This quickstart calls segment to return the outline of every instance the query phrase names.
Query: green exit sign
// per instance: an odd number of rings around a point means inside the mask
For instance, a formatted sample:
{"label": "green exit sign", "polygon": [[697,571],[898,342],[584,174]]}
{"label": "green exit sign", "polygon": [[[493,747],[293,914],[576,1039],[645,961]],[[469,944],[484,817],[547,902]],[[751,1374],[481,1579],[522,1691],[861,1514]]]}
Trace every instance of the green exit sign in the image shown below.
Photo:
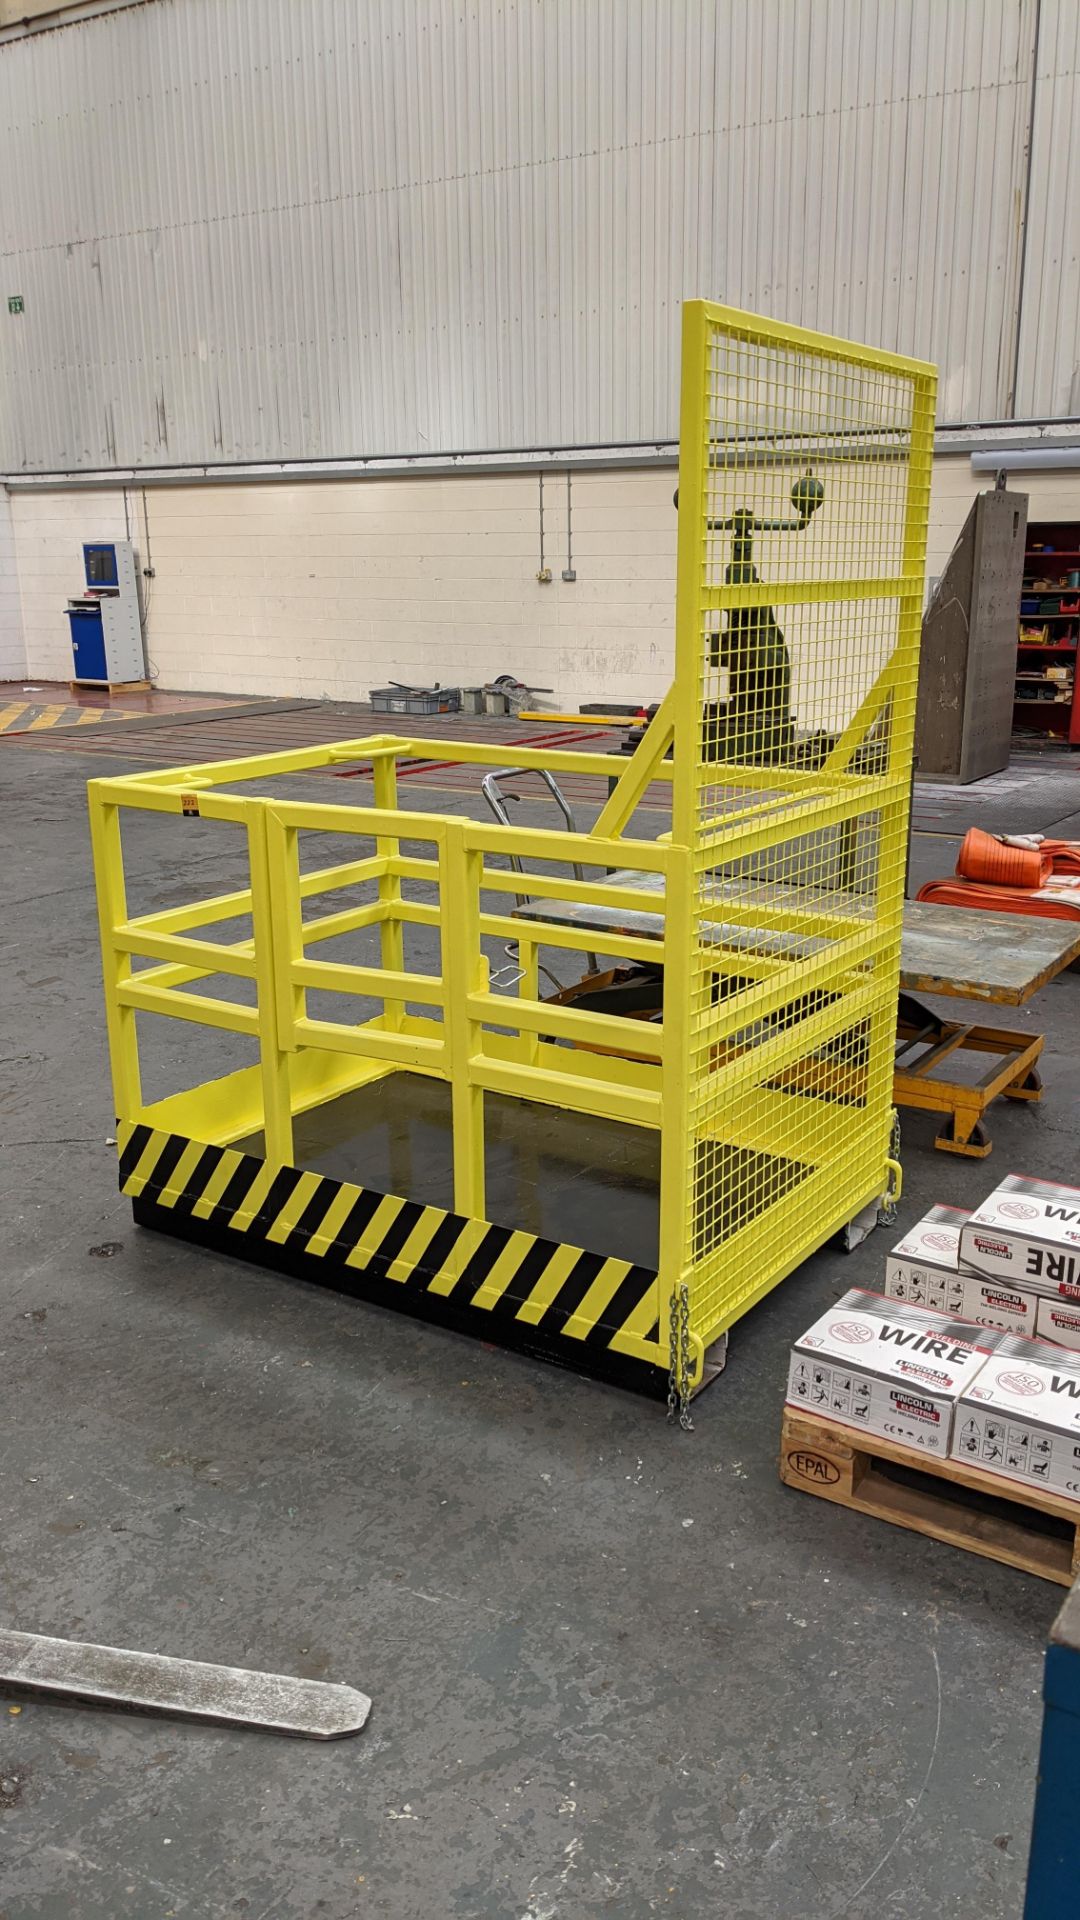
{"label": "green exit sign", "polygon": [[8,296],[8,310],[10,314],[21,314],[24,310],[24,297],[20,295]]}

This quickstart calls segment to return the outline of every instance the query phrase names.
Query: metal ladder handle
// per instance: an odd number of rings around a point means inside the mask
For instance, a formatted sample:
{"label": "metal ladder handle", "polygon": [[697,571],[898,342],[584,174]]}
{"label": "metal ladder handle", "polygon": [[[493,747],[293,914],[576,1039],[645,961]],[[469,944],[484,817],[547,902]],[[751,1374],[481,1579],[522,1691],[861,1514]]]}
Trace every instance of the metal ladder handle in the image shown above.
{"label": "metal ladder handle", "polygon": [[[500,781],[521,778],[530,773],[536,774],[547,786],[561,813],[568,833],[577,835],[577,827],[574,812],[550,771],[538,768],[516,768],[511,767],[492,771],[481,780],[481,792],[499,823],[510,826],[507,800],[520,801],[521,796],[517,794],[504,795],[499,785]],[[509,859],[512,870],[520,874],[525,872],[520,856],[510,853]],[[582,883],[585,879],[584,866],[574,860],[571,864],[574,877]],[[586,952],[585,957],[592,972],[599,971],[598,956],[593,952]],[[528,895],[520,894],[515,896],[518,906],[526,905]]]}

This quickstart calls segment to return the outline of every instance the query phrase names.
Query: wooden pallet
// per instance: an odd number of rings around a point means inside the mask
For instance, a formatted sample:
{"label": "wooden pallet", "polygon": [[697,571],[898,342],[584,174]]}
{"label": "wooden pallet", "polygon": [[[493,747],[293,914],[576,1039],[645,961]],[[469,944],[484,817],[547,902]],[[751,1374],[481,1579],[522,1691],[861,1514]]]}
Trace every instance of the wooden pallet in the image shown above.
{"label": "wooden pallet", "polygon": [[779,1471],[785,1484],[1068,1587],[1080,1572],[1080,1506],[1049,1490],[1030,1489],[957,1461],[925,1457],[873,1435],[867,1435],[785,1407]]}
{"label": "wooden pallet", "polygon": [[124,682],[114,682],[86,679],[68,681],[69,688],[74,693],[91,688],[112,693],[122,693],[152,690],[152,683],[148,677]]}

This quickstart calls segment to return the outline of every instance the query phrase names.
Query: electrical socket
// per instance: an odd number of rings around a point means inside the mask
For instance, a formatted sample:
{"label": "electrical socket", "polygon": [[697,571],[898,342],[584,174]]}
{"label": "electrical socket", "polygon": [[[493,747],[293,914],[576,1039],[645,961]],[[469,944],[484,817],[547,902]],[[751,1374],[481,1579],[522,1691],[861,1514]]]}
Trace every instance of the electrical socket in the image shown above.
{"label": "electrical socket", "polygon": [[551,568],[545,566],[538,570],[536,577],[539,584],[551,584],[553,576]]}

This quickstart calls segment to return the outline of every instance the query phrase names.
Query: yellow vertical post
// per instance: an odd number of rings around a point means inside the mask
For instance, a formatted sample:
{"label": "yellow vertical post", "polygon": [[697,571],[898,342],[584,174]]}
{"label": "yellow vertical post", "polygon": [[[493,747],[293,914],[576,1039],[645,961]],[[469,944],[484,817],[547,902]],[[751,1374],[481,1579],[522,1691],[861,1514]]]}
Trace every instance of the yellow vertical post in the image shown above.
{"label": "yellow vertical post", "polygon": [[[913,589],[901,598],[898,611],[895,675],[888,739],[888,770],[901,781],[898,799],[881,810],[879,833],[881,870],[896,875],[897,884],[883,889],[878,905],[878,921],[889,938],[878,967],[899,973],[904,901],[901,875],[906,871],[911,791],[909,771],[912,767],[922,613],[921,592]],[[902,549],[902,572],[922,586],[933,462],[936,375],[925,372],[916,374],[912,382],[910,446],[906,480]],[[890,1137],[884,1150],[890,1155],[893,1127],[891,1093],[895,1048],[895,1016],[890,1008],[887,1018],[873,1020],[869,1055],[867,1095],[871,1111],[884,1112],[884,1124]],[[900,1168],[893,1171],[893,1199],[899,1193]]]}
{"label": "yellow vertical post", "polygon": [[278,1041],[283,1050],[292,1052],[297,1050],[294,1022],[306,1014],[306,989],[293,981],[293,965],[303,957],[302,922],[302,902],[299,883],[298,832],[295,827],[285,824],[271,803],[265,808],[265,836],[274,959],[273,967]]}
{"label": "yellow vertical post", "polygon": [[94,781],[88,783],[89,816],[103,966],[104,992],[115,1112],[117,1118],[133,1122],[140,1116],[142,1100],[135,1011],[120,1004],[117,989],[132,977],[132,956],[117,949],[113,938],[114,930],[128,920],[118,806],[101,800]]}
{"label": "yellow vertical post", "polygon": [[705,481],[708,454],[706,362],[708,335],[704,305],[692,301],[683,308],[682,367],[676,605],[676,675],[671,693],[674,754],[672,805],[672,860],[666,884],[665,969],[658,1304],[661,1344],[669,1342],[672,1300],[690,1260],[687,1225],[690,1201],[689,1087],[690,1068],[690,993],[696,932],[693,857],[697,772],[700,755],[702,659],[701,600],[706,506]]}
{"label": "yellow vertical post", "polygon": [[467,847],[467,823],[444,820],[439,846],[440,890],[441,968],[446,996],[444,1015],[451,1085],[454,1163],[454,1205],[457,1212],[476,1217],[485,1217],[484,1094],[473,1081],[470,1062],[479,1045],[477,1024],[468,1011],[467,996],[487,990],[487,964],[480,945],[480,889],[483,855]]}
{"label": "yellow vertical post", "polygon": [[256,1000],[259,1024],[260,1065],[263,1100],[265,1157],[278,1165],[292,1164],[294,1150],[288,1053],[280,1046],[277,995],[276,945],[273,920],[273,890],[270,864],[267,802],[254,801],[249,804],[247,827],[252,905],[252,929],[255,953]]}
{"label": "yellow vertical post", "polygon": [[[903,530],[902,567],[904,575],[918,583],[900,602],[896,650],[898,690],[894,695],[890,743],[890,771],[908,772],[912,763],[917,685],[917,662],[921,642],[922,592],[933,458],[936,376],[925,372],[913,378],[909,454]],[[907,807],[905,802],[904,825],[906,829]]]}
{"label": "yellow vertical post", "polygon": [[[386,909],[387,916],[380,925],[380,954],[383,970],[396,972],[404,972],[404,927],[396,912],[402,898],[400,877],[394,874],[386,874],[378,880],[379,897]],[[373,763],[374,800],[377,808],[389,811],[398,808],[396,760],[392,752],[377,755]],[[383,1025],[390,1030],[400,1030],[404,1020],[404,1002],[387,998],[384,1002]],[[400,853],[400,839],[381,835],[376,841],[379,857],[394,858]]]}
{"label": "yellow vertical post", "polygon": [[[523,934],[519,939],[519,964],[522,970],[519,986],[519,997],[524,1000],[539,1000],[539,988],[538,943]],[[537,1064],[539,1060],[540,1033],[526,1031],[522,1032],[523,1056],[526,1064]]]}

